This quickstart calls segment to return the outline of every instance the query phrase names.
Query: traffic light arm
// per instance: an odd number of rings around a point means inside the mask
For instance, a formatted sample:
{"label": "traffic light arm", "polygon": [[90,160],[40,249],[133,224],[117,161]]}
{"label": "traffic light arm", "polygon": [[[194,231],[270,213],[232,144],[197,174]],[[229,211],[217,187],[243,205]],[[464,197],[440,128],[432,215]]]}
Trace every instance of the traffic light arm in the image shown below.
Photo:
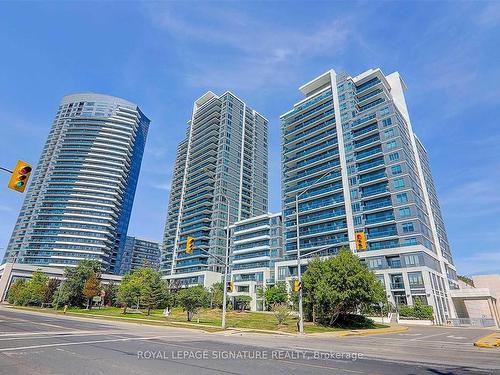
{"label": "traffic light arm", "polygon": [[0,170],[6,171],[7,172],[11,174],[13,173],[13,171],[6,168],[0,166]]}
{"label": "traffic light arm", "polygon": [[219,257],[215,255],[210,253],[207,251],[203,249],[198,249],[201,251],[217,260],[219,263],[220,264],[228,267],[230,266]]}
{"label": "traffic light arm", "polygon": [[[322,247],[311,252],[305,253],[307,254],[302,254],[300,258],[305,258],[307,256],[311,256],[309,255],[315,254],[322,251],[327,249],[330,248],[335,247],[332,245],[325,245],[327,246]],[[347,241],[350,243],[355,243],[355,240],[351,240],[353,241]]]}

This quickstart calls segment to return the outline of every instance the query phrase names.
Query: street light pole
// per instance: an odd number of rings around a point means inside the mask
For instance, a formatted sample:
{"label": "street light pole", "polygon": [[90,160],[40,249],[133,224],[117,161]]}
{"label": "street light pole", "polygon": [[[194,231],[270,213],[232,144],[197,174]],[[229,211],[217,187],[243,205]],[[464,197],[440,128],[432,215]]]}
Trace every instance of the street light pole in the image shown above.
{"label": "street light pole", "polygon": [[339,166],[339,168],[336,167],[320,176],[317,180],[304,190],[295,196],[295,205],[296,221],[297,255],[297,265],[298,269],[297,272],[298,280],[301,286],[298,292],[299,318],[299,333],[302,334],[304,333],[304,327],[303,304],[302,282],[301,261],[300,239],[299,218],[299,197],[301,196],[326,176],[333,172],[341,170]]}
{"label": "street light pole", "polygon": [[227,280],[228,276],[229,250],[229,228],[230,222],[229,218],[230,212],[229,200],[225,197],[227,204],[227,216],[226,239],[226,252],[224,268],[223,298],[222,317],[222,321],[221,326],[224,330],[226,326],[226,314],[227,292]]}

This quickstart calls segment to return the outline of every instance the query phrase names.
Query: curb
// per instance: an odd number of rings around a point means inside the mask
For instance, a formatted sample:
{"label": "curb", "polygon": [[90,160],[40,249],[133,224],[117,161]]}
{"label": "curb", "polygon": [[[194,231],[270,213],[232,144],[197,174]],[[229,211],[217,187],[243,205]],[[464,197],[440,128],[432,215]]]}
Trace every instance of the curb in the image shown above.
{"label": "curb", "polygon": [[341,332],[337,335],[340,337],[355,336],[365,336],[381,334],[395,333],[407,331],[410,328],[403,326],[400,327],[382,328],[374,330],[356,330],[345,332]]}
{"label": "curb", "polygon": [[496,332],[494,332],[481,338],[474,342],[474,346],[482,348],[495,348],[500,347],[500,331]]}

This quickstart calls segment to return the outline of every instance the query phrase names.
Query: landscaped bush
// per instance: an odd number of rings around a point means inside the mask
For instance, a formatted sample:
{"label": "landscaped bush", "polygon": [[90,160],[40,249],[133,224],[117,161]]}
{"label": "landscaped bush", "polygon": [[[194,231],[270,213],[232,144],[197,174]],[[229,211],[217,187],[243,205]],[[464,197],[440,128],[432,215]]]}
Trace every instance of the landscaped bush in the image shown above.
{"label": "landscaped bush", "polygon": [[419,320],[433,320],[433,310],[432,306],[428,306],[423,304],[420,300],[416,300],[414,306],[403,306],[405,305],[399,307],[399,313],[400,317],[405,318]]}
{"label": "landscaped bush", "polygon": [[334,324],[334,327],[350,329],[365,329],[376,328],[375,322],[371,319],[365,317],[361,315],[353,314],[340,314]]}

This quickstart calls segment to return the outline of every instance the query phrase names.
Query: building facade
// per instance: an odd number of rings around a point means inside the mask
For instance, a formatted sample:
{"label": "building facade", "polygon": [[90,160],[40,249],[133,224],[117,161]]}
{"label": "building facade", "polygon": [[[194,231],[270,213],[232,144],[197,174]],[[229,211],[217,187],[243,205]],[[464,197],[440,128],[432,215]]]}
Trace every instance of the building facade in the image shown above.
{"label": "building facade", "polygon": [[[174,168],[164,236],[164,251],[162,257],[162,271],[168,278],[187,285],[196,284],[207,285],[208,279],[213,280],[221,270],[221,266],[205,253],[202,249],[216,256],[224,257],[226,252],[226,229],[228,221],[231,224],[239,220],[266,213],[268,208],[268,199],[267,146],[268,140],[267,127],[268,121],[244,102],[228,91],[220,96],[209,92],[195,101],[191,119],[188,123],[185,139],[179,144]],[[185,250],[187,236],[195,238],[193,255],[187,254]]]}
{"label": "building facade", "polygon": [[456,275],[425,149],[413,132],[404,94],[406,87],[398,72],[385,76],[380,69],[372,69],[354,77],[329,71],[307,83],[299,89],[306,97],[281,117],[282,139],[282,184],[285,255],[284,261],[275,265],[277,280],[295,278],[297,257],[296,199],[298,195],[300,249],[302,255],[320,249],[319,256],[334,256],[342,246],[355,251],[354,237],[356,232],[365,232],[367,239],[368,249],[357,253],[377,275],[386,288],[388,299],[394,304],[412,304],[417,298],[434,307],[437,323],[442,323],[455,315],[449,291],[457,287]]}
{"label": "building facade", "polygon": [[251,311],[261,311],[266,309],[262,291],[270,284],[274,284],[274,266],[275,262],[282,259],[283,255],[282,215],[278,214],[265,214],[236,222],[231,227],[231,247],[230,266],[231,276],[230,280],[234,282],[235,291],[228,296],[232,298],[242,295],[252,296],[250,307]]}
{"label": "building facade", "polygon": [[155,270],[159,270],[160,265],[161,247],[160,243],[156,241],[151,241],[131,236],[127,236],[126,239],[124,249],[119,260],[117,260],[117,267],[120,275],[124,275],[130,273],[139,268],[145,267],[150,268]]}
{"label": "building facade", "polygon": [[60,104],[39,161],[34,173],[3,261],[55,267],[75,266],[81,259],[95,259],[102,263],[103,272],[115,273],[116,256],[123,250],[138,177],[150,121],[135,104],[120,98],[92,93],[66,95]]}

